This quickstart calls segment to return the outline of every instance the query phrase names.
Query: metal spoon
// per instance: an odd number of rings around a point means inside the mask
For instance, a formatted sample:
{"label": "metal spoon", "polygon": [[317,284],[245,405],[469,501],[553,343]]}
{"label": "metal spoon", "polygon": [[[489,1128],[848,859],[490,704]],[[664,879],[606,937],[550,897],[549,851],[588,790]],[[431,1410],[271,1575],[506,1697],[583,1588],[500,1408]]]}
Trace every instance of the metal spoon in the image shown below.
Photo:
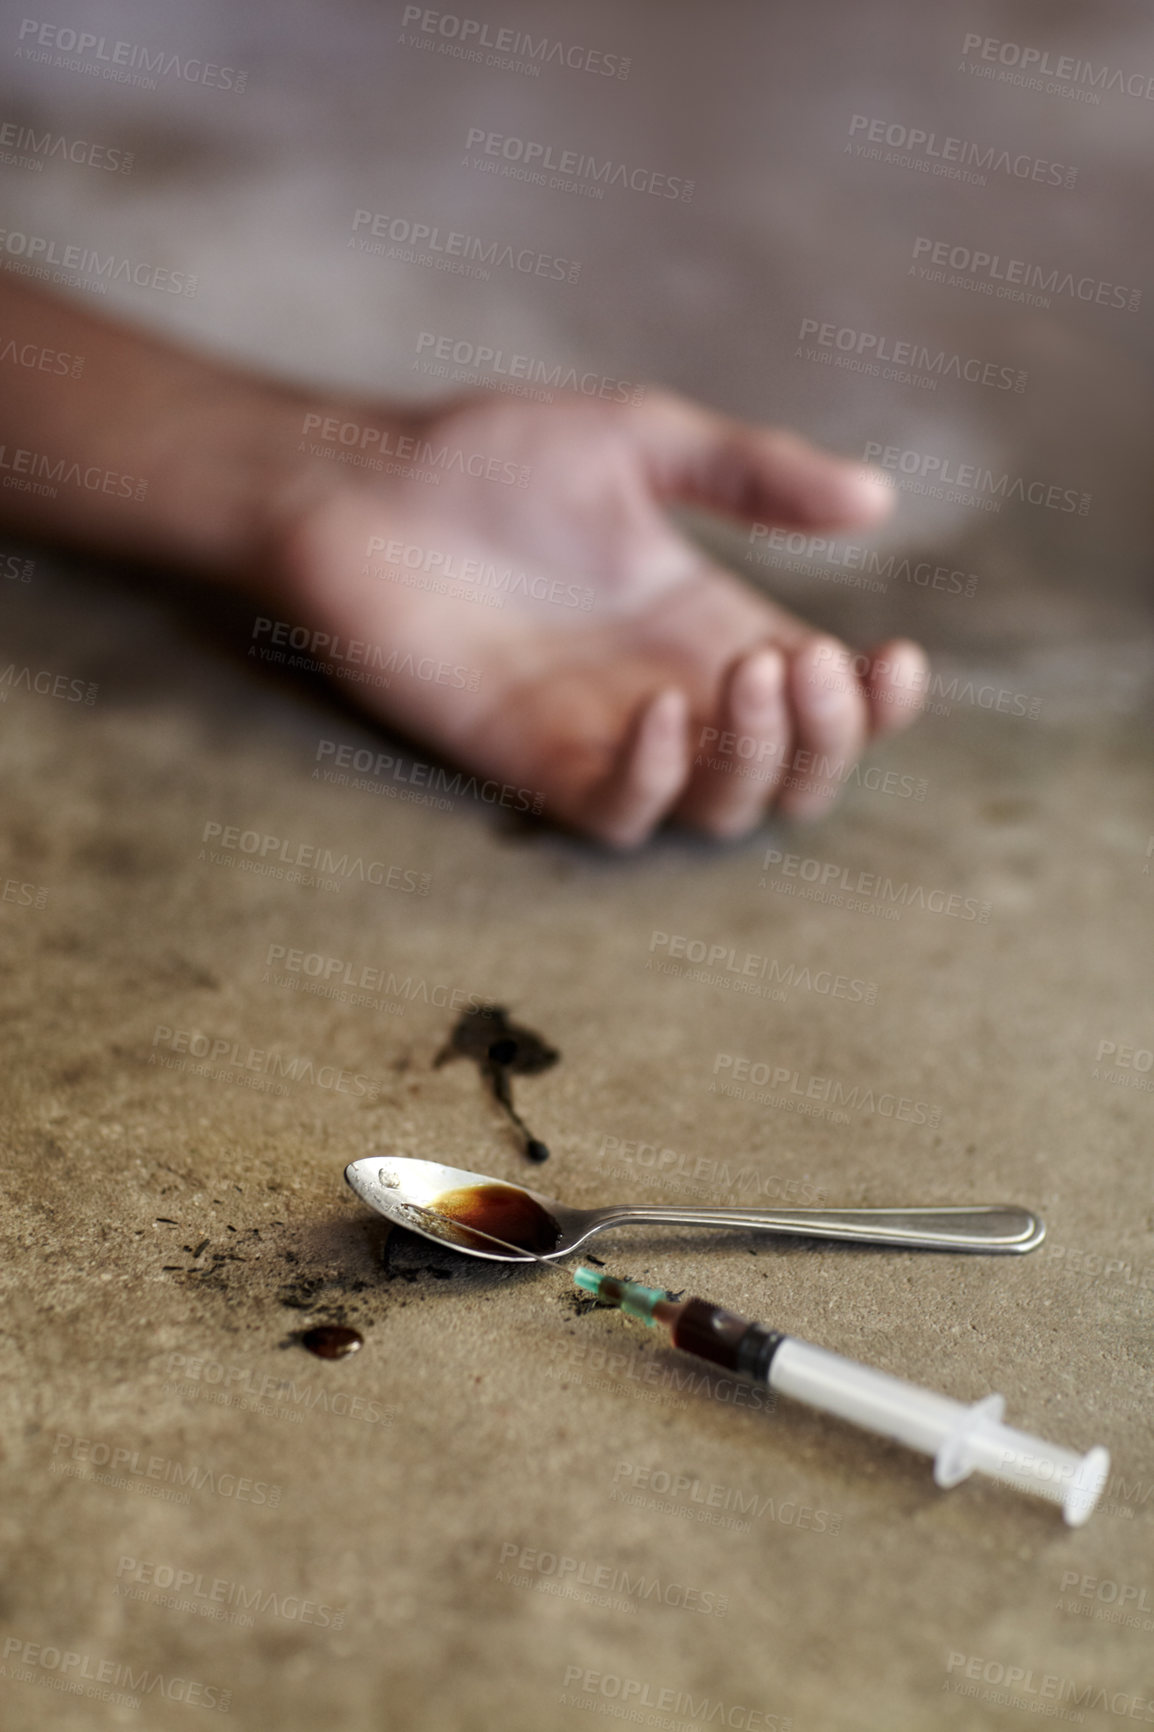
{"label": "metal spoon", "polygon": [[654,1205],[576,1209],[521,1186],[438,1163],[408,1158],[375,1156],[356,1161],[345,1169],[346,1180],[363,1202],[398,1225],[477,1257],[510,1262],[562,1258],[602,1230],[630,1223],[758,1229],[797,1236],[924,1249],[1009,1253],[1029,1252],[1042,1243],[1046,1229],[1038,1215],[1012,1205],[898,1209],[772,1209]]}

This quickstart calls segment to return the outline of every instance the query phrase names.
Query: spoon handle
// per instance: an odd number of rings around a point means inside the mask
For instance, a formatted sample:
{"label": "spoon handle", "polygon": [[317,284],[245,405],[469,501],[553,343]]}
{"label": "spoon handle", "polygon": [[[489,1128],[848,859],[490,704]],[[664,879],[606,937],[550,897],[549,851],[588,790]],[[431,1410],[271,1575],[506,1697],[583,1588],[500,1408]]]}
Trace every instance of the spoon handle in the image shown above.
{"label": "spoon handle", "polygon": [[1042,1243],[1046,1226],[1034,1212],[1013,1205],[935,1208],[788,1210],[667,1206],[625,1207],[606,1210],[599,1217],[596,1230],[628,1222],[759,1229],[771,1232],[826,1239],[939,1250],[1012,1253],[1028,1252]]}

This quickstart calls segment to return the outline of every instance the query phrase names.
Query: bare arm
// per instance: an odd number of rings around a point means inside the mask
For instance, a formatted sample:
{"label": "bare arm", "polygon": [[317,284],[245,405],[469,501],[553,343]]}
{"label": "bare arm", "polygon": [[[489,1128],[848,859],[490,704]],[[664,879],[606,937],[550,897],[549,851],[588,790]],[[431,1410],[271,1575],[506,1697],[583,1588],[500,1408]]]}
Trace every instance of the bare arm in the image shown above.
{"label": "bare arm", "polygon": [[[523,403],[492,391],[424,408],[322,396],[197,356],[0,276],[0,525],[30,537],[183,567],[207,578],[240,581],[329,643],[357,644],[357,658],[397,673],[351,689],[380,716],[464,766],[531,792],[551,818],[619,846],[634,846],[667,816],[720,837],[748,832],[771,806],[799,818],[823,812],[871,739],[905,725],[920,707],[925,658],[900,638],[857,657],[718,565],[676,529],[665,507],[688,502],[740,521],[825,533],[870,525],[886,513],[892,496],[883,479],[781,430],[738,421],[660,390],[625,405],[560,393],[551,404]],[[350,465],[346,427],[372,459]]]}
{"label": "bare arm", "polygon": [[289,485],[302,466],[294,458],[307,395],[241,373],[26,285],[10,273],[0,273],[0,519],[6,527],[33,538],[184,566],[207,576],[250,576],[271,499]]}

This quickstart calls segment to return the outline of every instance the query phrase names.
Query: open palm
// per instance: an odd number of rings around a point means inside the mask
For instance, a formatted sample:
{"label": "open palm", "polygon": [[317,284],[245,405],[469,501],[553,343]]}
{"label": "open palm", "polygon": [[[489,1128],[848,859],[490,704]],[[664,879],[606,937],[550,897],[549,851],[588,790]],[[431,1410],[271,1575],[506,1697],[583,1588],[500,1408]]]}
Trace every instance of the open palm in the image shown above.
{"label": "open palm", "polygon": [[710,559],[673,525],[665,508],[679,502],[788,528],[827,531],[866,525],[883,516],[891,497],[884,483],[857,465],[830,458],[792,435],[731,421],[674,396],[654,394],[630,407],[568,397],[549,405],[527,405],[488,393],[380,423],[394,435],[384,448],[410,455],[406,473],[326,481],[280,540],[277,580],[310,625],[389,650],[395,671],[387,687],[353,686],[367,707],[467,769],[541,794],[546,816],[619,847],[637,845],[667,816],[719,837],[743,834],[773,805],[793,816],[814,816],[836,796],[828,763],[850,768],[870,738],[905,724],[918,709],[922,652],[905,640],[878,645],[868,661],[849,662],[841,645],[773,604]]}

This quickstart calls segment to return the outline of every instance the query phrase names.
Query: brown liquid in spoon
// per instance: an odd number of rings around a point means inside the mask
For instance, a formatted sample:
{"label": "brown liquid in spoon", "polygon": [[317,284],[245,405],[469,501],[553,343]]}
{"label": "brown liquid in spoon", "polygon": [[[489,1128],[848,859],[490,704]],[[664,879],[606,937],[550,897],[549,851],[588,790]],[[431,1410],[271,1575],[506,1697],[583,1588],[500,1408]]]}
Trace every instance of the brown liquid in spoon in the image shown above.
{"label": "brown liquid in spoon", "polygon": [[467,1230],[472,1226],[517,1248],[541,1254],[555,1250],[563,1232],[559,1223],[540,1203],[520,1188],[499,1183],[487,1183],[443,1192],[430,1201],[428,1208],[462,1228],[461,1241],[491,1252],[501,1249]]}

